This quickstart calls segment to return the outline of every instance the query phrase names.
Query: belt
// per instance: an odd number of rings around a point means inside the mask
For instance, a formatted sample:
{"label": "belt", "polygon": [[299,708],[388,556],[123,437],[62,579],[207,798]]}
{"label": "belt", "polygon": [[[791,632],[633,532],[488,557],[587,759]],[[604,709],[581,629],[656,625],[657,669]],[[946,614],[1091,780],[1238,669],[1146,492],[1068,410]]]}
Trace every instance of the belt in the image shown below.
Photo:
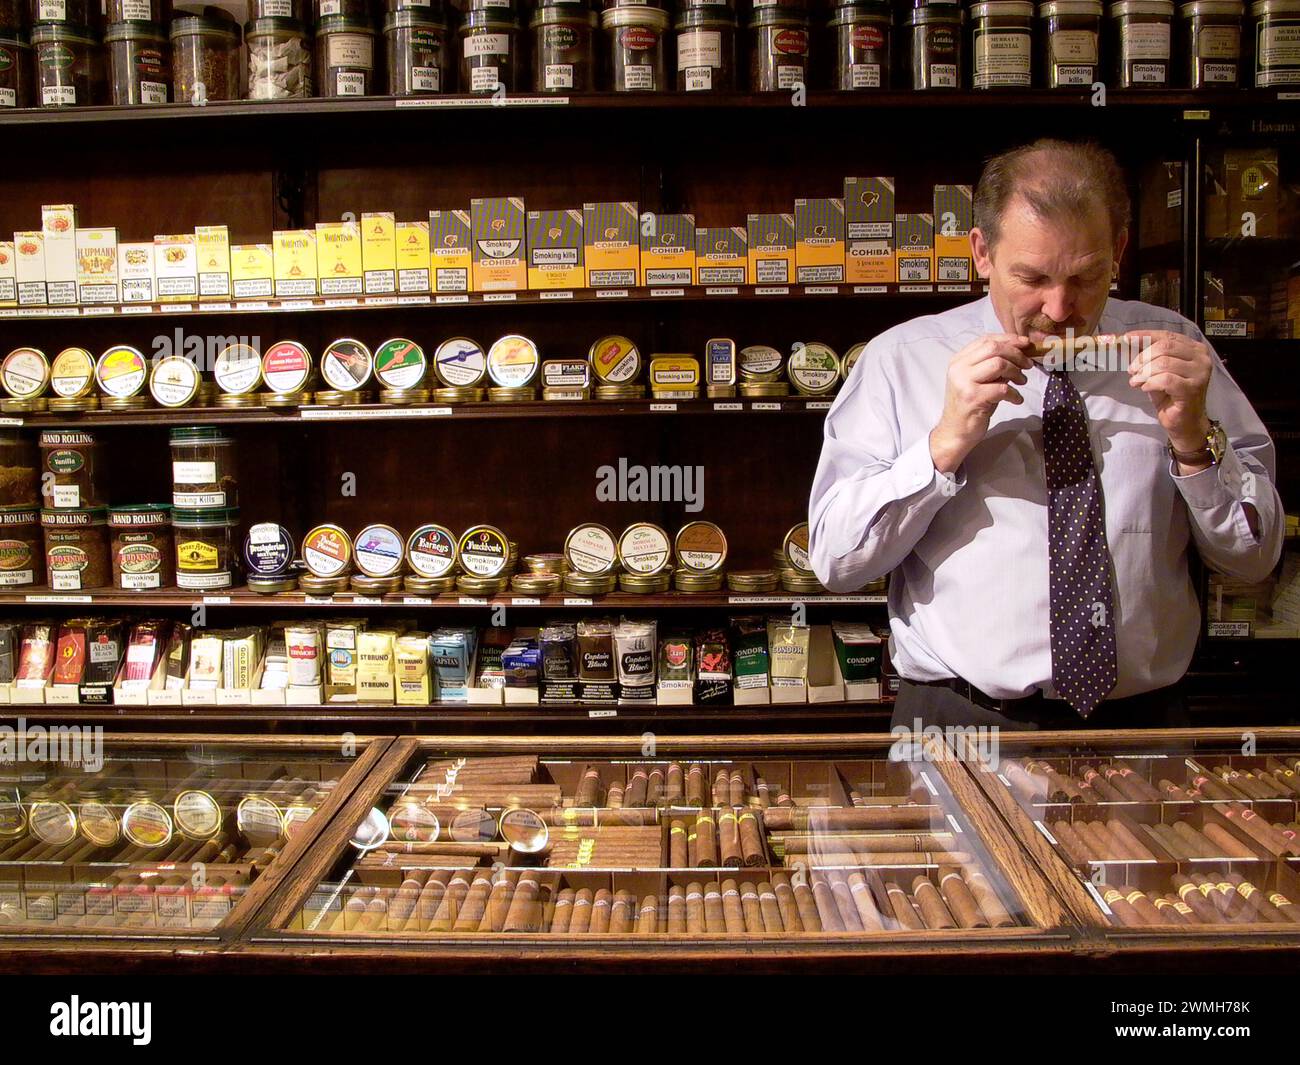
{"label": "belt", "polygon": [[[961,678],[946,678],[932,681],[909,681],[921,685],[948,688],[980,707],[1017,719],[1044,708],[1062,716],[1082,720],[1068,703],[1061,699],[1048,699],[1041,690],[1027,696],[1009,699],[996,699]],[[1178,686],[1173,685],[1116,700],[1106,700],[1098,707],[1111,707],[1118,709],[1142,706],[1149,703],[1167,700]]]}

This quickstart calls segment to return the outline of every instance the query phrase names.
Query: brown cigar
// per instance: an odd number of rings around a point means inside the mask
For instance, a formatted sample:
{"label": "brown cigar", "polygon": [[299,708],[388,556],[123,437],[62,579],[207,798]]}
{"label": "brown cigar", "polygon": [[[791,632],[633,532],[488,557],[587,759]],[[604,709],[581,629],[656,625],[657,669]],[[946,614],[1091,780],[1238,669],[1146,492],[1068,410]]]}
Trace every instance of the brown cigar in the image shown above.
{"label": "brown cigar", "polygon": [[623,786],[617,783],[612,783],[607,790],[606,794],[605,805],[611,809],[621,809],[625,803],[625,792]]}
{"label": "brown cigar", "polygon": [[532,875],[522,874],[510,898],[509,906],[502,927],[503,932],[535,932],[540,930],[540,916],[538,902],[540,885]]}
{"label": "brown cigar", "polygon": [[792,882],[792,890],[801,923],[805,932],[819,932],[823,930],[820,917],[820,913],[810,886],[802,877],[796,882]]}
{"label": "brown cigar", "polygon": [[588,767],[583,774],[575,798],[575,806],[597,806],[601,790],[601,780],[599,770],[593,767]]}
{"label": "brown cigar", "polygon": [[1200,888],[1196,883],[1186,876],[1177,873],[1171,880],[1181,901],[1191,909],[1200,923],[1213,925],[1222,924],[1224,920],[1216,906]]}
{"label": "brown cigar", "polygon": [[1140,826],[1145,834],[1174,859],[1179,861],[1188,859],[1192,856],[1185,841],[1180,838],[1167,825],[1153,825],[1145,824]]}
{"label": "brown cigar", "polygon": [[1190,858],[1209,858],[1217,856],[1219,849],[1216,845],[1186,822],[1179,821],[1170,826],[1163,826],[1171,835],[1182,843]]}
{"label": "brown cigar", "polygon": [[741,904],[746,933],[750,934],[761,933],[765,931],[765,926],[756,885],[751,882],[745,882],[741,887]]}
{"label": "brown cigar", "polygon": [[788,876],[783,872],[773,870],[771,880],[784,931],[789,932],[803,931],[803,926],[798,906]]}
{"label": "brown cigar", "polygon": [[764,810],[770,807],[771,803],[770,789],[766,781],[761,778],[756,777],[755,784],[759,807]]}
{"label": "brown cigar", "polygon": [[691,882],[686,886],[685,909],[686,929],[689,934],[701,934],[707,930],[705,918],[703,887],[699,882]]}
{"label": "brown cigar", "polygon": [[672,803],[680,801],[683,796],[683,773],[680,764],[673,762],[668,765],[664,795],[665,802]]}
{"label": "brown cigar", "polygon": [[664,772],[662,767],[656,766],[649,769],[646,802],[650,805],[657,805],[662,801],[664,784]]}
{"label": "brown cigar", "polygon": [[1045,762],[1039,761],[1033,764],[1033,768],[1045,776],[1049,784],[1048,799],[1055,804],[1063,802],[1074,803],[1083,802],[1083,797],[1076,783]]}
{"label": "brown cigar", "polygon": [[745,805],[746,801],[743,775],[739,769],[733,769],[729,776],[729,791],[728,800],[730,805],[734,807]]}
{"label": "brown cigar", "polygon": [[1247,859],[1253,859],[1258,856],[1227,829],[1221,825],[1207,822],[1204,826],[1204,834],[1212,848],[1206,856],[1211,857],[1225,856],[1230,858]]}
{"label": "brown cigar", "polygon": [[849,891],[864,929],[868,931],[882,931],[885,926],[884,921],[871,888],[861,873],[855,871],[848,874],[847,881]]}
{"label": "brown cigar", "polygon": [[939,890],[944,901],[958,925],[963,928],[988,928],[989,924],[965,881],[957,869],[941,869],[939,875]]}
{"label": "brown cigar", "polygon": [[1053,835],[1067,855],[1076,865],[1086,865],[1090,858],[1093,847],[1081,837],[1072,826],[1064,821],[1057,821],[1051,827]]}
{"label": "brown cigar", "polygon": [[910,898],[900,885],[893,881],[889,881],[886,885],[887,896],[894,916],[899,925],[904,929],[911,930],[920,930],[925,928],[925,923],[917,912]]}
{"label": "brown cigar", "polygon": [[767,881],[762,881],[757,886],[758,897],[764,932],[777,933],[785,931],[785,926],[780,908],[773,885]]}
{"label": "brown cigar", "polygon": [[831,896],[846,931],[857,932],[865,930],[843,870],[823,870],[814,875],[824,876],[831,892]]}
{"label": "brown cigar", "polygon": [[1291,923],[1300,924],[1300,911],[1290,899],[1279,891],[1269,892],[1267,898],[1270,904],[1274,906]]}
{"label": "brown cigar", "polygon": [[1142,891],[1134,889],[1125,896],[1126,901],[1132,906],[1145,924],[1160,924],[1164,923],[1159,911],[1150,898]]}
{"label": "brown cigar", "polygon": [[1146,923],[1142,917],[1120,891],[1106,884],[1098,885],[1099,891],[1110,909],[1115,920],[1120,924],[1126,927],[1141,927]]}
{"label": "brown cigar", "polygon": [[919,910],[928,929],[952,929],[956,927],[956,923],[935,886],[924,876],[918,876],[913,880],[912,889],[915,904]]}
{"label": "brown cigar", "polygon": [[705,930],[710,933],[720,933],[729,931],[727,918],[725,912],[720,889],[716,882],[710,882],[705,885],[704,892],[704,904]]}
{"label": "brown cigar", "polygon": [[1079,770],[1080,778],[1092,787],[1100,799],[1109,802],[1119,802],[1126,801],[1125,796],[1120,792],[1092,766],[1081,766]]}
{"label": "brown cigar", "polygon": [[742,863],[741,846],[736,814],[732,808],[720,811],[717,824],[719,848],[723,866],[732,867],[740,867]]}
{"label": "brown cigar", "polygon": [[633,931],[634,921],[634,915],[637,908],[636,898],[630,891],[621,890],[616,893],[611,907],[608,931],[612,934],[625,934]]}
{"label": "brown cigar", "polygon": [[569,931],[573,914],[575,891],[571,888],[564,888],[557,894],[550,924],[550,932],[557,934],[562,934]]}
{"label": "brown cigar", "polygon": [[581,934],[589,932],[593,910],[593,892],[588,888],[579,888],[575,894],[573,904],[573,911],[568,930],[570,934]]}
{"label": "brown cigar", "polygon": [[1032,773],[1016,761],[1007,761],[1004,769],[1005,775],[1014,793],[1023,805],[1032,806],[1040,804],[1046,801],[1049,785],[1045,775]]}
{"label": "brown cigar", "polygon": [[1194,873],[1189,877],[1204,897],[1214,906],[1222,921],[1226,922],[1231,920],[1229,912],[1229,904],[1230,900],[1227,893],[1220,891],[1213,879],[1203,874]]}
{"label": "brown cigar", "polygon": [[[471,873],[464,871],[457,871],[450,877],[446,889],[438,903],[435,913],[426,930],[434,932],[445,932],[453,930],[458,919],[471,885]],[[473,925],[476,929],[478,918],[475,918]]]}
{"label": "brown cigar", "polygon": [[687,841],[687,832],[685,823],[680,820],[673,820],[670,825],[669,838],[669,863],[672,868],[679,869],[688,868]]}
{"label": "brown cigar", "polygon": [[776,807],[763,811],[764,824],[769,831],[819,831],[890,829],[894,830],[929,829],[933,819],[941,819],[941,814],[935,806],[869,806],[860,808],[810,808]]}
{"label": "brown cigar", "polygon": [[480,870],[480,875],[469,885],[469,889],[459,906],[455,922],[450,931],[457,932],[468,932],[477,931],[485,917],[488,899],[493,889],[490,873]]}
{"label": "brown cigar", "polygon": [[758,819],[753,811],[742,811],[737,820],[737,825],[743,862],[746,867],[761,867],[766,861],[766,852]]}
{"label": "brown cigar", "polygon": [[1278,857],[1293,852],[1292,844],[1275,828],[1256,813],[1253,809],[1235,803],[1233,804],[1216,804],[1214,808],[1221,815],[1237,824],[1270,854]]}
{"label": "brown cigar", "polygon": [[1234,800],[1242,797],[1236,790],[1229,787],[1223,782],[1206,775],[1197,774],[1193,778],[1192,784],[1201,794],[1207,798],[1219,800]]}
{"label": "brown cigar", "polygon": [[1016,923],[1004,906],[984,874],[979,870],[967,865],[963,870],[967,884],[985,918],[993,928],[1015,927]]}
{"label": "brown cigar", "polygon": [[[1121,769],[1111,765],[1102,765],[1101,771],[1104,778],[1126,799],[1136,802],[1147,802],[1152,801],[1152,796],[1141,785],[1145,783],[1133,773],[1131,769]],[[1160,801],[1157,796],[1155,801]]]}
{"label": "brown cigar", "polygon": [[1087,844],[1090,857],[1094,861],[1114,861],[1121,860],[1122,856],[1100,822],[1076,822],[1074,826],[1079,835]]}
{"label": "brown cigar", "polygon": [[[821,878],[814,878],[811,889],[815,903],[819,926],[815,929],[830,932],[842,932],[846,930],[830,888],[828,884]],[[805,928],[809,924],[805,919]]]}
{"label": "brown cigar", "polygon": [[1127,852],[1127,856],[1139,860],[1155,861],[1155,855],[1146,847],[1140,841],[1122,821],[1114,820],[1108,823],[1108,828],[1112,836],[1117,839]]}
{"label": "brown cigar", "polygon": [[638,914],[635,931],[639,935],[652,934],[658,932],[658,901],[655,895],[647,895],[642,900]]}
{"label": "brown cigar", "polygon": [[695,863],[696,867],[716,867],[718,863],[718,857],[715,822],[711,812],[702,812],[696,820],[697,848]]}
{"label": "brown cigar", "polygon": [[1159,896],[1151,898],[1159,915],[1161,924],[1177,926],[1186,926],[1190,923],[1175,900],[1166,896]]}
{"label": "brown cigar", "polygon": [[1162,801],[1187,801],[1191,798],[1186,791],[1178,785],[1167,779],[1160,779],[1159,785]]}
{"label": "brown cigar", "polygon": [[678,934],[703,931],[702,927],[694,929],[688,928],[686,893],[680,885],[669,886],[667,910],[667,930],[669,934]]}
{"label": "brown cigar", "polygon": [[687,772],[686,783],[686,789],[687,805],[695,807],[701,807],[705,805],[705,796],[703,768],[697,764],[692,764]]}
{"label": "brown cigar", "polygon": [[592,900],[589,930],[591,934],[605,934],[611,930],[611,911],[614,900],[612,892],[605,888],[600,888],[595,893]]}
{"label": "brown cigar", "polygon": [[721,882],[721,898],[725,929],[729,933],[743,933],[747,929],[738,886],[734,879],[726,879]]}
{"label": "brown cigar", "polygon": [[712,802],[715,807],[722,807],[727,805],[729,794],[729,779],[728,772],[725,768],[717,770],[712,785]]}
{"label": "brown cigar", "polygon": [[480,922],[478,930],[484,932],[503,932],[515,887],[508,875],[499,875],[489,894],[485,912]]}
{"label": "brown cigar", "polygon": [[1245,912],[1250,920],[1262,923],[1286,924],[1286,918],[1274,907],[1269,904],[1265,895],[1237,873],[1229,873],[1226,878],[1246,903]]}
{"label": "brown cigar", "polygon": [[625,790],[624,805],[631,807],[643,807],[646,802],[648,791],[648,776],[646,770],[642,768],[637,768],[633,772]]}

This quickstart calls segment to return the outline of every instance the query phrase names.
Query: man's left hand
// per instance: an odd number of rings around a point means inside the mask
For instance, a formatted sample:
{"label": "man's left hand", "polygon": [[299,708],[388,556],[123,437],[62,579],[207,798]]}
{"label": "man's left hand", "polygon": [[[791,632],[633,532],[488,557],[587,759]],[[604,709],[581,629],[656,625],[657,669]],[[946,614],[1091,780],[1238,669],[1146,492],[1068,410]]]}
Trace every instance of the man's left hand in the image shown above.
{"label": "man's left hand", "polygon": [[1203,449],[1211,423],[1206,410],[1206,399],[1213,368],[1213,364],[1208,346],[1181,333],[1154,330],[1131,332],[1123,335],[1135,349],[1130,356],[1130,385],[1147,393],[1153,404],[1157,418],[1176,451],[1193,452]]}

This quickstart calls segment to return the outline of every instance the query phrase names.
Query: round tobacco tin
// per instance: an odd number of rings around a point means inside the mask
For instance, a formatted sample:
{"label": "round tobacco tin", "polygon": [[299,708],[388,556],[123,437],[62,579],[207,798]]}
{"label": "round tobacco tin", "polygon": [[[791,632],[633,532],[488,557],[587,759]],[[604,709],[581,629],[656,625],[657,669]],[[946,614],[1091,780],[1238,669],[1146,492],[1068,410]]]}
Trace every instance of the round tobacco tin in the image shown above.
{"label": "round tobacco tin", "polygon": [[741,378],[755,381],[774,380],[779,376],[784,361],[780,352],[775,348],[768,345],[751,345],[740,350],[738,361]]}
{"label": "round tobacco tin", "polygon": [[246,583],[249,590],[260,594],[272,594],[293,591],[299,587],[299,578],[292,576],[262,577],[249,576]]}
{"label": "round tobacco tin", "polygon": [[61,351],[56,355],[51,367],[51,386],[56,396],[67,399],[78,399],[87,397],[93,389],[95,377],[95,358],[84,348],[70,347]]}
{"label": "round tobacco tin", "polygon": [[618,541],[618,558],[623,568],[633,573],[654,574],[666,569],[672,562],[672,548],[666,532],[659,527],[650,523],[635,523],[624,530]]}
{"label": "round tobacco tin", "polygon": [[21,347],[11,351],[0,364],[0,382],[10,397],[18,399],[29,399],[40,395],[45,389],[50,379],[50,368],[44,353],[34,348]]}
{"label": "round tobacco tin", "polygon": [[121,829],[119,819],[107,804],[95,799],[87,799],[80,803],[77,811],[80,833],[83,838],[99,847],[110,847],[117,843],[121,835]]}
{"label": "round tobacco tin", "polygon": [[177,795],[173,805],[173,814],[176,827],[186,839],[199,841],[211,838],[220,831],[223,819],[221,808],[215,799],[209,793],[199,790],[186,790]]}
{"label": "round tobacco tin", "polygon": [[457,556],[456,540],[450,530],[438,524],[427,524],[419,527],[409,537],[406,544],[406,555],[408,563],[417,576],[425,578],[441,578],[447,575],[456,564]]}
{"label": "round tobacco tin", "polygon": [[371,577],[353,574],[350,579],[351,591],[368,595],[389,593],[398,591],[402,587],[403,579],[400,574],[384,577]]}
{"label": "round tobacco tin", "polygon": [[270,392],[283,395],[299,392],[304,388],[311,374],[312,362],[310,354],[302,344],[289,340],[276,342],[264,352],[262,358],[262,377]]}
{"label": "round tobacco tin", "polygon": [[270,799],[257,795],[248,795],[239,802],[236,812],[237,825],[240,831],[254,841],[278,839],[283,833],[284,829],[283,814],[278,806]]}
{"label": "round tobacco tin", "polygon": [[496,577],[483,577],[467,574],[461,574],[456,581],[456,588],[466,594],[478,596],[499,594],[505,590],[507,579],[504,575]]}
{"label": "round tobacco tin", "polygon": [[452,820],[449,827],[449,838],[456,842],[465,843],[486,843],[496,839],[498,830],[497,820],[484,809],[478,808],[459,811]]}
{"label": "round tobacco tin", "polygon": [[26,831],[28,822],[27,813],[15,792],[7,790],[0,793],[0,839],[12,839],[21,837]]}
{"label": "round tobacco tin", "polygon": [[258,523],[250,528],[244,543],[244,558],[250,575],[260,577],[277,577],[288,572],[294,556],[294,543],[288,531],[276,523]]}
{"label": "round tobacco tin", "polygon": [[367,577],[376,578],[388,577],[400,570],[403,562],[405,546],[399,533],[391,527],[383,524],[372,524],[361,530],[354,542],[354,555],[357,568]]}
{"label": "round tobacco tin", "polygon": [[105,395],[115,400],[134,399],[145,386],[148,372],[147,362],[141,352],[130,346],[114,346],[106,350],[99,358],[96,365],[95,376],[100,389]]}
{"label": "round tobacco tin", "polygon": [[341,338],[331,343],[325,350],[321,359],[322,375],[333,390],[344,392],[356,392],[370,380],[374,364],[372,354],[365,344],[352,338]]}
{"label": "round tobacco tin", "polygon": [[122,826],[123,832],[129,841],[137,846],[148,848],[155,848],[167,844],[172,838],[174,829],[172,820],[166,809],[151,799],[144,799],[132,803],[122,814]]}
{"label": "round tobacco tin", "polygon": [[407,575],[403,581],[403,587],[405,591],[413,593],[430,594],[441,594],[454,591],[456,580],[454,573],[441,577],[428,577],[412,575]]}
{"label": "round tobacco tin", "polygon": [[843,380],[847,381],[852,370],[858,359],[867,346],[867,342],[858,342],[849,348],[842,361],[841,368],[841,375]]}
{"label": "round tobacco tin", "polygon": [[321,578],[334,578],[346,574],[352,560],[352,543],[347,533],[337,525],[325,524],[312,529],[303,540],[302,551],[303,561],[311,575]]}
{"label": "round tobacco tin", "polygon": [[614,591],[617,583],[617,578],[613,573],[600,575],[592,574],[585,574],[572,571],[564,577],[563,587],[565,591],[577,596],[588,595],[601,595],[608,594]]}
{"label": "round tobacco tin", "polygon": [[319,595],[331,594],[349,591],[350,578],[346,575],[328,578],[316,576],[309,574],[303,574],[297,578],[297,585],[299,589],[308,594]]}
{"label": "round tobacco tin", "polygon": [[633,594],[648,594],[667,591],[671,583],[671,574],[667,570],[652,574],[641,574],[629,572],[618,573],[618,583],[620,590]]}
{"label": "round tobacco tin", "polygon": [[513,591],[529,594],[549,595],[558,592],[561,586],[562,579],[561,575],[553,573],[540,574],[533,573],[515,575],[511,581],[511,587]]}
{"label": "round tobacco tin", "polygon": [[516,334],[507,334],[496,341],[489,350],[487,358],[488,372],[491,379],[497,386],[505,388],[524,388],[533,384],[541,362],[536,344],[529,338]]}
{"label": "round tobacco tin", "polygon": [[814,340],[794,348],[787,365],[787,377],[800,394],[812,396],[826,395],[835,389],[841,378],[841,365],[838,355],[826,344]]}
{"label": "round tobacco tin", "polygon": [[463,572],[472,576],[493,578],[502,575],[510,554],[510,545],[504,533],[491,525],[475,525],[463,533],[458,541],[457,550],[458,561]]}
{"label": "round tobacco tin", "polygon": [[424,380],[427,369],[427,361],[423,348],[413,341],[403,338],[395,338],[384,341],[376,350],[374,360],[374,372],[377,379],[389,390],[405,390],[417,387]]}
{"label": "round tobacco tin", "polygon": [[674,540],[674,551],[681,566],[688,570],[703,574],[715,574],[721,571],[727,555],[727,541],[721,529],[715,523],[704,521],[693,521],[682,527]]}
{"label": "round tobacco tin", "polygon": [[578,526],[569,532],[564,544],[564,555],[573,570],[583,574],[602,575],[612,573],[618,561],[618,551],[616,542],[611,531],[602,525],[590,523]]}
{"label": "round tobacco tin", "polygon": [[168,356],[155,363],[150,376],[149,388],[154,400],[162,407],[177,408],[189,405],[199,390],[200,377],[197,367],[188,359],[182,356]]}
{"label": "round tobacco tin", "polygon": [[441,833],[441,825],[435,812],[413,799],[402,799],[393,806],[388,815],[392,831],[392,838],[404,842],[437,842]]}
{"label": "round tobacco tin", "polygon": [[59,801],[43,800],[31,803],[29,815],[29,822],[31,833],[44,842],[53,846],[63,846],[77,837],[77,817],[68,805]]}
{"label": "round tobacco tin", "polygon": [[243,343],[234,343],[227,346],[217,355],[213,368],[213,377],[218,387],[227,394],[240,395],[251,393],[263,382],[262,355],[251,345]]}
{"label": "round tobacco tin", "polygon": [[598,381],[610,385],[627,384],[637,379],[641,371],[641,355],[635,343],[626,336],[610,335],[597,339],[589,348],[588,356],[594,374]]}
{"label": "round tobacco tin", "polygon": [[809,528],[807,522],[803,522],[790,529],[783,541],[783,552],[785,559],[793,569],[802,574],[811,574],[812,570],[809,558]]}
{"label": "round tobacco tin", "polygon": [[532,810],[523,808],[512,808],[504,811],[501,815],[498,826],[501,838],[505,840],[515,852],[523,854],[535,854],[545,849],[549,842],[549,829],[542,817]]}
{"label": "round tobacco tin", "polygon": [[469,338],[457,336],[440,343],[434,353],[433,371],[436,377],[447,388],[475,388],[482,384],[487,373],[487,357],[481,345]]}
{"label": "round tobacco tin", "polygon": [[778,573],[774,570],[736,570],[728,572],[726,576],[728,588],[733,591],[755,593],[774,592],[778,585]]}

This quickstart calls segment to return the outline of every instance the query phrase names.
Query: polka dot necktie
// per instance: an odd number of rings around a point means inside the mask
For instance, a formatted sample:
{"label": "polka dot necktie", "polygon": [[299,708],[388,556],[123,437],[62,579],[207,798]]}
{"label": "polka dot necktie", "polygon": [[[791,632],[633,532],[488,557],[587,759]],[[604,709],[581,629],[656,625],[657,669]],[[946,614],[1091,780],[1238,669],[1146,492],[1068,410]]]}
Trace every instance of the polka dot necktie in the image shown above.
{"label": "polka dot necktie", "polygon": [[1111,559],[1105,536],[1102,487],[1093,459],[1086,411],[1081,397],[1065,370],[1051,371],[1044,398],[1043,427],[1049,520],[1052,681],[1055,690],[1084,718],[1113,690],[1117,680],[1117,665]]}

